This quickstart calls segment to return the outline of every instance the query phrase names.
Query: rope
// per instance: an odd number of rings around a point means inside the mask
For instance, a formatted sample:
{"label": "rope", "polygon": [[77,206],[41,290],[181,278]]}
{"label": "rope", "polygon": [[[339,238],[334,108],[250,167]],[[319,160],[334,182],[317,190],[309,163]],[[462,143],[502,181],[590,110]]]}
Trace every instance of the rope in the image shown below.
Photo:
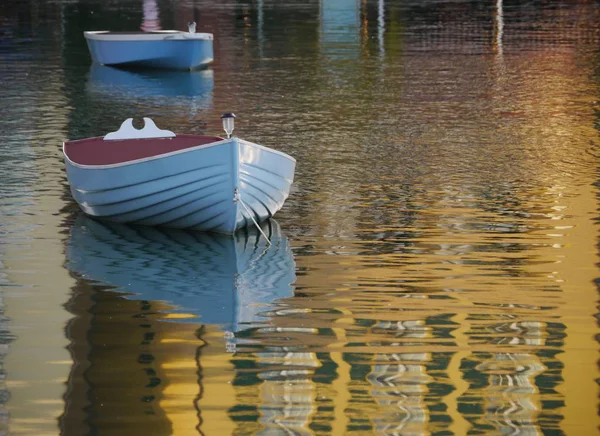
{"label": "rope", "polygon": [[256,227],[262,235],[266,240],[268,244],[268,246],[272,246],[271,242],[267,236],[261,228],[248,208],[245,203],[241,198],[241,197],[238,192],[238,196],[237,198],[244,208],[252,220]]}

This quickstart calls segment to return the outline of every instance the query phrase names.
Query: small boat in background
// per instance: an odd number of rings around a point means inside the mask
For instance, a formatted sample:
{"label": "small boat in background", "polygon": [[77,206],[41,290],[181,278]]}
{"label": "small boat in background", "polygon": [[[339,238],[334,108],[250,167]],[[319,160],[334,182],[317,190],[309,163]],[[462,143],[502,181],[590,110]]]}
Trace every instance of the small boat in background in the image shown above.
{"label": "small boat in background", "polygon": [[289,194],[294,175],[296,160],[285,153],[231,136],[234,114],[224,114],[222,118],[227,137],[195,135],[177,135],[171,131],[159,129],[150,118],[144,118],[144,128],[139,130],[134,127],[131,118],[124,121],[119,130],[104,136],[64,142],[63,147],[68,181],[74,198],[84,212],[90,216],[116,222],[208,231],[230,234],[241,228],[259,224],[274,215],[283,205]]}
{"label": "small boat in background", "polygon": [[178,313],[177,322],[196,322],[221,325],[224,329],[235,332],[264,325],[268,320],[264,312],[273,312],[275,300],[293,296],[295,276],[295,263],[289,242],[274,219],[261,224],[261,228],[271,242],[270,247],[255,227],[231,236],[164,228],[142,227],[95,221],[80,214],[72,225],[66,247],[66,267],[81,278],[114,287],[128,299],[163,301],[173,307],[168,311]]}
{"label": "small boat in background", "polygon": [[147,32],[84,31],[84,33],[92,59],[96,63],[123,67],[152,68],[191,70],[204,67],[213,61],[213,33],[195,33],[195,23],[190,23],[188,32],[173,30],[162,30]]}

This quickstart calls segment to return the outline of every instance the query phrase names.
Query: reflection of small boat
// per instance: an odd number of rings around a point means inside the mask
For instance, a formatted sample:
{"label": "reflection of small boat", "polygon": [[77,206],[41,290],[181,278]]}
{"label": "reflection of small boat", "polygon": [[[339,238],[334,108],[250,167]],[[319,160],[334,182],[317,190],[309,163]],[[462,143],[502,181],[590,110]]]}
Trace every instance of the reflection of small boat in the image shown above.
{"label": "reflection of small boat", "polygon": [[88,31],[84,32],[91,56],[94,62],[106,65],[117,65],[125,67],[163,68],[174,69],[193,69],[203,67],[213,61],[213,35],[209,33],[196,33],[191,27],[189,32],[184,32],[173,30],[164,30],[148,32],[130,32]]}
{"label": "reflection of small boat", "polygon": [[[190,135],[176,135],[172,132],[158,129],[150,118],[145,118],[145,127],[141,130],[134,129],[131,119],[126,120],[118,131],[105,136],[65,142],[63,146],[68,178],[73,196],[85,213],[95,217],[118,222],[212,231],[231,234],[240,228],[264,221],[272,216],[281,208],[289,193],[295,170],[295,160],[284,153],[234,137],[226,139],[212,136]],[[233,114],[225,114],[224,119],[229,137],[233,129]]]}
{"label": "reflection of small boat", "polygon": [[272,245],[267,248],[267,242],[255,228],[229,236],[208,233],[98,222],[81,215],[72,226],[66,252],[68,269],[84,278],[114,287],[128,294],[126,298],[165,301],[175,307],[174,312],[198,316],[189,320],[209,324],[220,324],[235,331],[255,325],[265,320],[259,314],[271,309],[270,304],[276,299],[293,296],[295,277],[295,264],[287,238],[282,234],[276,221],[270,220],[262,225],[262,230],[270,237]]}
{"label": "reflection of small boat", "polygon": [[90,71],[87,87],[88,91],[111,96],[115,98],[130,99],[134,96],[137,98],[192,97],[198,97],[211,102],[214,83],[213,71],[209,69],[188,72],[178,71],[150,70],[126,70],[97,64],[93,64]]}

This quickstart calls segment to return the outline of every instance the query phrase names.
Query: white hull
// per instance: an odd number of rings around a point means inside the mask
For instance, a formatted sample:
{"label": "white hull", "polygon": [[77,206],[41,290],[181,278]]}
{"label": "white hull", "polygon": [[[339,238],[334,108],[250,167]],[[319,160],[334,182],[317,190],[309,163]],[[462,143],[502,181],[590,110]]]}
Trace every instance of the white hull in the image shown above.
{"label": "white hull", "polygon": [[70,160],[66,152],[67,173],[73,196],[85,213],[94,217],[116,222],[220,232],[230,234],[243,227],[253,225],[253,219],[259,223],[273,216],[283,205],[289,193],[295,170],[295,160],[286,154],[236,138],[232,138],[159,156],[113,165],[81,165]]}

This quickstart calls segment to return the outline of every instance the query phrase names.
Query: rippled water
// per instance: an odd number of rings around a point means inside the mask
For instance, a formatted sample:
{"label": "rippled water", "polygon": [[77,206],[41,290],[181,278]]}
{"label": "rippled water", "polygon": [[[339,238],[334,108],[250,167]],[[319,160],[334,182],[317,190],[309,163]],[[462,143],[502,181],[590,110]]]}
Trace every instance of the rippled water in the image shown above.
{"label": "rippled water", "polygon": [[[598,170],[600,135],[600,4],[596,1],[418,1],[354,0],[219,2],[9,0],[0,4],[0,358],[0,429],[11,434],[553,434],[598,434],[598,405]],[[203,234],[100,224],[80,215],[68,191],[61,151],[62,141],[114,131],[125,118],[151,116],[160,127],[183,133],[220,134],[220,113],[235,111],[239,136],[291,154],[299,161],[292,195],[267,230],[277,243],[268,251],[255,231],[227,238]],[[215,63],[207,70],[191,73],[124,71],[91,64],[82,30],[185,29],[190,19],[215,36]]]}

